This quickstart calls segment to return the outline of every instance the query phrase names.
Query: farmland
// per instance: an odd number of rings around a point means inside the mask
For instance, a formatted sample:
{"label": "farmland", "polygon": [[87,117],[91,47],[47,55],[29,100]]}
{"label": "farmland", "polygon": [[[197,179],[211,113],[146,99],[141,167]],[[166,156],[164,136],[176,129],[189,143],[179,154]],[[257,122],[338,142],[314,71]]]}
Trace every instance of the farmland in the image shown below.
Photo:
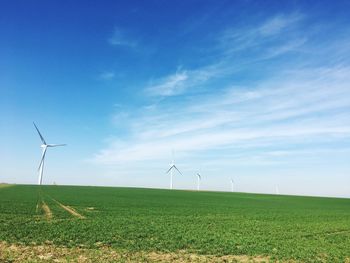
{"label": "farmland", "polygon": [[106,261],[161,261],[232,262],[263,261],[326,262],[347,262],[350,257],[350,199],[263,195],[238,193],[178,191],[148,189],[101,187],[55,186],[33,186],[15,185],[0,188],[0,261],[24,261],[23,254],[30,253],[28,257],[36,261],[58,259],[78,260],[80,256],[87,261],[102,258]]}

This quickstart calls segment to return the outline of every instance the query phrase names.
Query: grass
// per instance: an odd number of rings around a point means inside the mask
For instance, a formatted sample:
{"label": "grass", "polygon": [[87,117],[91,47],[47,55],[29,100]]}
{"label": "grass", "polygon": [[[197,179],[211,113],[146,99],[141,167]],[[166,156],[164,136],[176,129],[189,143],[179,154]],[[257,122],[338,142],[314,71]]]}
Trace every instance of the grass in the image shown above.
{"label": "grass", "polygon": [[[98,187],[46,186],[42,187],[17,185],[0,189],[0,239],[7,247],[14,243],[20,246],[36,246],[46,244],[66,249],[91,249],[87,251],[108,249],[122,253],[132,253],[136,255],[155,253],[162,255],[181,254],[223,258],[227,255],[259,257],[272,261],[329,262],[344,262],[350,258],[350,199],[283,196],[236,193],[203,192],[126,188]],[[44,208],[36,210],[37,201]],[[51,214],[48,218],[48,207]],[[73,213],[69,209],[77,213],[80,217]]]}

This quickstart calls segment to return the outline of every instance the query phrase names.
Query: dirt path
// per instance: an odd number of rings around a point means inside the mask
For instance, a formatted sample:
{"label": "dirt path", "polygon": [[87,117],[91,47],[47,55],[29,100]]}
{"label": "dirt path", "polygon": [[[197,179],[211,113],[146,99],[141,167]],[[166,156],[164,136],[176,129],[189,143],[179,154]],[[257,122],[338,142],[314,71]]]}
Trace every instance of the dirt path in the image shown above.
{"label": "dirt path", "polygon": [[[12,244],[0,241],[0,262],[33,262],[77,262],[81,263],[104,262],[120,262],[127,263],[139,262],[152,263],[156,262],[163,263],[167,263],[171,262],[178,263],[260,263],[276,262],[265,256],[230,255],[222,256],[193,254],[185,251],[180,251],[168,253],[156,252],[141,252],[119,251],[106,247],[101,247],[97,249],[88,249],[76,247],[72,248],[61,247],[50,244],[31,246],[16,244]],[[277,261],[280,262],[295,262],[293,261]]]}
{"label": "dirt path", "polygon": [[75,217],[82,219],[85,219],[86,217],[77,212],[75,209],[69,206],[67,206],[61,203],[54,199],[51,199],[54,201],[62,208],[68,212]]}
{"label": "dirt path", "polygon": [[45,214],[47,220],[51,220],[53,216],[53,215],[48,205],[43,201],[42,202],[42,206],[41,206]]}

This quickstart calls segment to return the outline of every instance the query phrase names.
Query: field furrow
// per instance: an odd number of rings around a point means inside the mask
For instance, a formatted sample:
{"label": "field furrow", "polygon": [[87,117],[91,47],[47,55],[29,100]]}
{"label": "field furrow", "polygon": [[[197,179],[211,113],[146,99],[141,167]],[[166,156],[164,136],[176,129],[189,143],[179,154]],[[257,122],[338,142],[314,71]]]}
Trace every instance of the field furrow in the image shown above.
{"label": "field furrow", "polygon": [[53,216],[53,215],[48,205],[43,201],[42,202],[42,206],[41,206],[45,214],[45,216],[47,220],[51,220]]}
{"label": "field furrow", "polygon": [[69,206],[67,206],[61,203],[54,199],[51,199],[55,202],[62,208],[73,216],[81,219],[85,219],[85,216],[84,216],[80,214],[73,208]]}

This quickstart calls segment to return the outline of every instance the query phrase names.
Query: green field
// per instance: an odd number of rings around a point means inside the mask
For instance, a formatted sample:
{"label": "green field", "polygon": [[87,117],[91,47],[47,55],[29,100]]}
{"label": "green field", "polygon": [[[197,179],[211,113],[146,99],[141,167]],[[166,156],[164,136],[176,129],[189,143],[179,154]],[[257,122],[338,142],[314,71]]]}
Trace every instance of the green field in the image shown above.
{"label": "green field", "polygon": [[[348,262],[350,257],[350,199],[324,198],[264,195],[239,193],[207,192],[126,188],[97,187],[49,186],[17,186],[0,187],[0,241],[2,245],[0,249],[0,260],[17,261],[20,254],[10,249],[17,245],[19,251],[31,248],[32,252],[38,247],[61,250],[78,251],[74,257],[85,253],[87,259],[104,251],[104,256],[111,254],[126,255],[121,261],[138,257],[148,261],[156,261],[156,254],[162,261],[181,260],[175,256],[180,254],[183,261],[202,261],[206,259],[210,262],[218,261],[231,262],[253,260],[307,262]],[[39,200],[40,207],[36,209]],[[44,256],[38,259],[46,260]]]}

